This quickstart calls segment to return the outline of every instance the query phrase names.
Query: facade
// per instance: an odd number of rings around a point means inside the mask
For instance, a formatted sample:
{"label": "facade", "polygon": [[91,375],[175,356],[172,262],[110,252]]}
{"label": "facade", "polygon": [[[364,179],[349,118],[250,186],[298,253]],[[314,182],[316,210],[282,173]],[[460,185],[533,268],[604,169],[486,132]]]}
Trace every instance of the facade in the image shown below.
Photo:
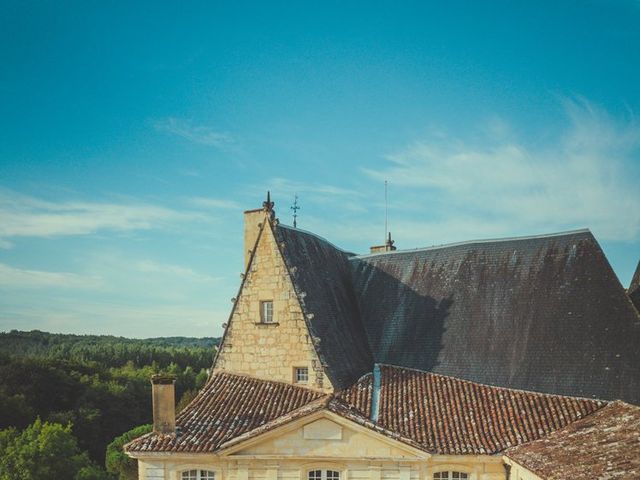
{"label": "facade", "polygon": [[279,224],[269,197],[261,209],[245,212],[245,271],[208,383],[194,400],[175,418],[172,386],[165,376],[154,379],[154,432],[134,440],[124,448],[139,463],[139,479],[203,480],[444,480],[640,478],[640,388],[640,316],[631,299],[638,286],[623,289],[592,234],[588,230],[525,238],[474,242],[406,251],[396,251],[391,240],[364,256],[346,252],[314,234]]}

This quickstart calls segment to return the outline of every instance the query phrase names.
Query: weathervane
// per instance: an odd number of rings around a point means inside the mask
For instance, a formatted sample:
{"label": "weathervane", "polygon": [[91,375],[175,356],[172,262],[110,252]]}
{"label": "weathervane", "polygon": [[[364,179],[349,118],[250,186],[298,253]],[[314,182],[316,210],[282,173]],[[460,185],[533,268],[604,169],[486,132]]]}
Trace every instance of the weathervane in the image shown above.
{"label": "weathervane", "polygon": [[297,229],[297,211],[301,208],[298,204],[298,197],[296,193],[294,197],[294,202],[292,206],[290,208],[293,212],[293,227]]}

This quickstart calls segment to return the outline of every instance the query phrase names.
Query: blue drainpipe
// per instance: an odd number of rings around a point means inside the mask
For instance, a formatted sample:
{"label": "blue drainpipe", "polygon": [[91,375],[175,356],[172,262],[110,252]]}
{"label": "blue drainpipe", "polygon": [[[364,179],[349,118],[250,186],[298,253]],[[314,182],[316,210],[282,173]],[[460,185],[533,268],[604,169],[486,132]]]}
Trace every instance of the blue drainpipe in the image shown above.
{"label": "blue drainpipe", "polygon": [[379,404],[381,384],[381,372],[380,365],[376,363],[373,370],[373,387],[371,405],[371,420],[376,424],[378,420],[379,408]]}

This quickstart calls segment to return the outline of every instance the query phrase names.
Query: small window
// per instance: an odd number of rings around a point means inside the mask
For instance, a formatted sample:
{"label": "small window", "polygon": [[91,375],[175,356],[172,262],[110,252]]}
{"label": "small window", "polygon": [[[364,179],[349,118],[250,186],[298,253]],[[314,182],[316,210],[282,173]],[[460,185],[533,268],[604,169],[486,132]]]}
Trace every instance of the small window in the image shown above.
{"label": "small window", "polygon": [[260,301],[261,319],[261,323],[273,323],[273,301]]}
{"label": "small window", "polygon": [[[296,367],[294,370],[294,382],[297,383],[307,383],[309,378],[308,367]],[[336,480],[334,479],[329,479],[332,480]]]}
{"label": "small window", "polygon": [[340,472],[332,470],[312,470],[308,472],[308,480],[340,480]]}
{"label": "small window", "polygon": [[468,480],[468,474],[466,473],[454,471],[444,471],[442,472],[437,472],[433,475],[434,480]]}
{"label": "small window", "polygon": [[211,471],[203,470],[198,470],[195,469],[191,470],[182,472],[181,476],[181,480],[215,480],[215,472]]}

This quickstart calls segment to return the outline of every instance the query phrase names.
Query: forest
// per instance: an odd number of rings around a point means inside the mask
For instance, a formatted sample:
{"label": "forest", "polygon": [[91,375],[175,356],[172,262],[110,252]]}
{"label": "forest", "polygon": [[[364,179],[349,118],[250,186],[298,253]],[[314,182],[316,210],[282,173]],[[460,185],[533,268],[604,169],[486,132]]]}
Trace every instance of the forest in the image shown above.
{"label": "forest", "polygon": [[128,440],[148,431],[152,420],[150,376],[155,373],[168,373],[176,376],[177,411],[186,405],[206,381],[218,340],[214,338],[191,338],[181,337],[140,339],[106,336],[52,334],[40,331],[14,331],[0,333],[0,480],[47,478],[66,478],[82,480],[135,479],[135,464],[122,455],[121,446]]}

